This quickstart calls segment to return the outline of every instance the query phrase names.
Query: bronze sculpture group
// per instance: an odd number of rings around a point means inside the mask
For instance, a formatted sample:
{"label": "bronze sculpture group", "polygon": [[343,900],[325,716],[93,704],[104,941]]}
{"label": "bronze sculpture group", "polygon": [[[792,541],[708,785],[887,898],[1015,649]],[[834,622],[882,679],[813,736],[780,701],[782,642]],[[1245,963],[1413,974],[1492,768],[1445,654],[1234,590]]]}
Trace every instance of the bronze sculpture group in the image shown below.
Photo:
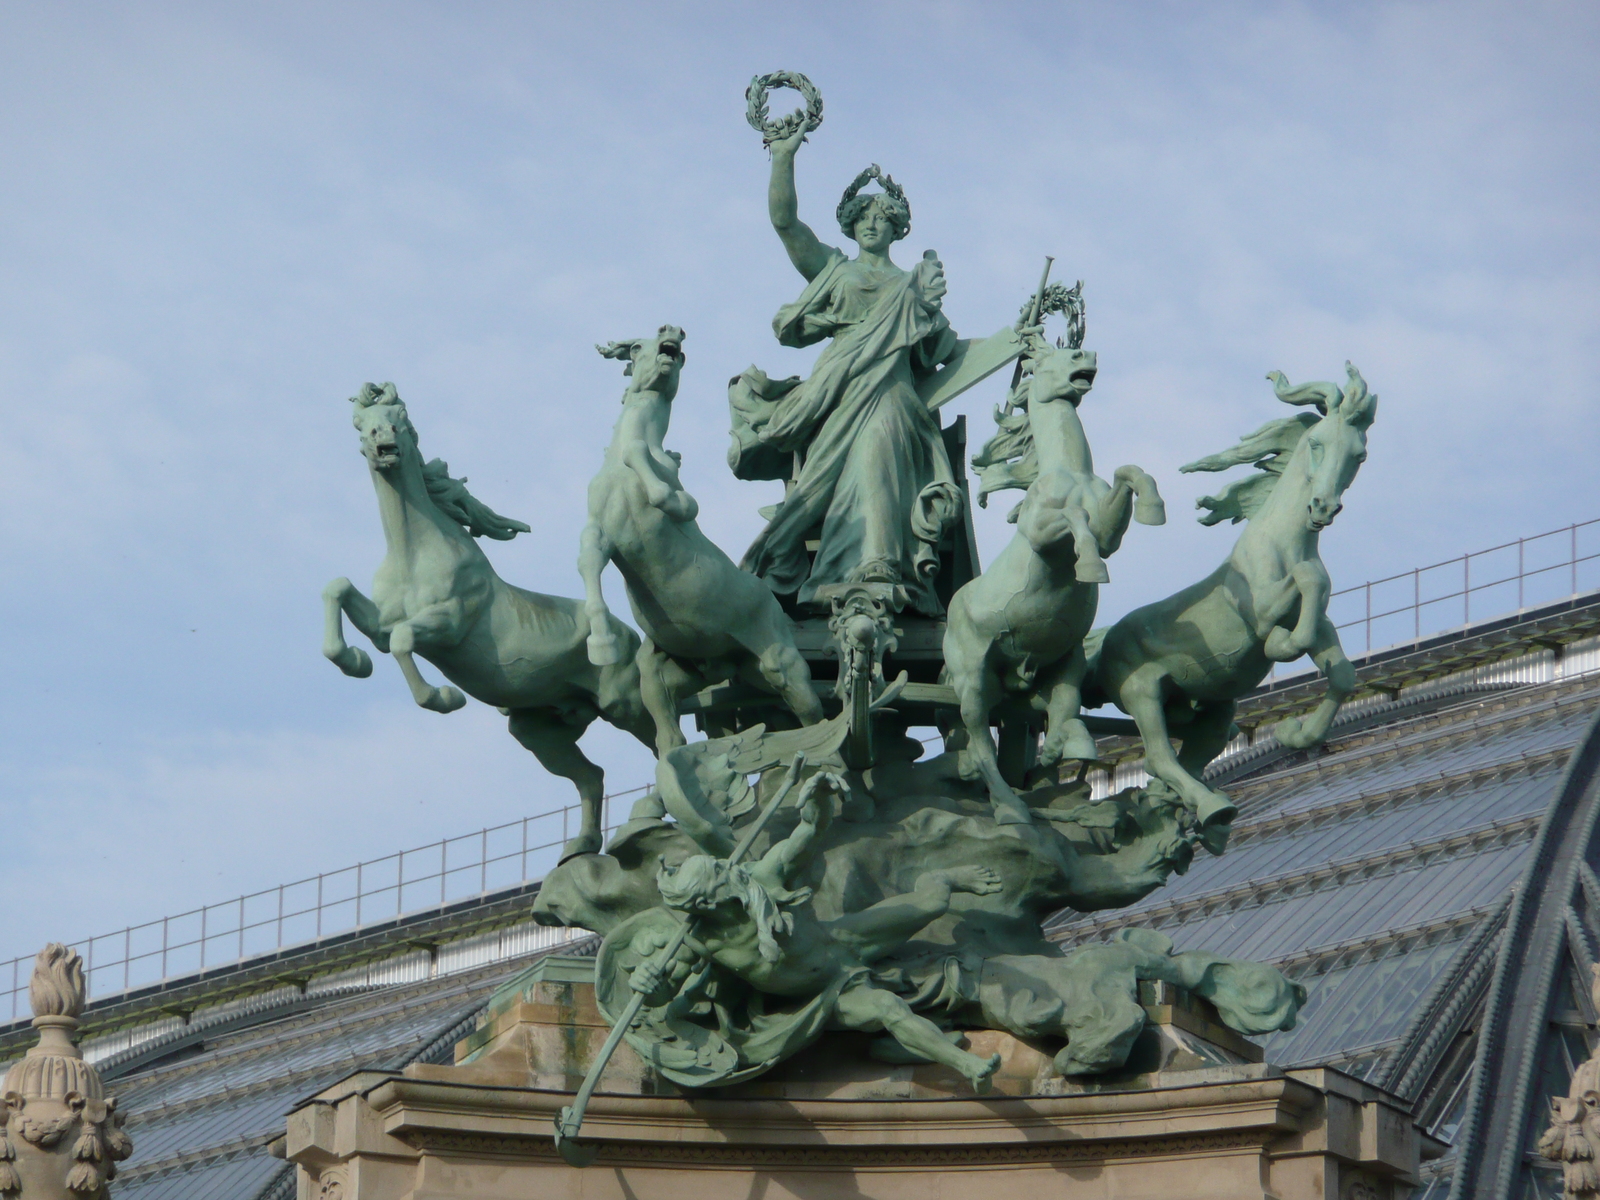
{"label": "bronze sculpture group", "polygon": [[[752,367],[730,384],[731,467],[739,479],[783,480],[784,495],[738,566],[702,533],[665,438],[685,359],[680,327],[601,349],[628,366],[622,413],[591,492],[579,553],[584,602],[531,594],[501,581],[473,540],[527,530],[483,507],[439,461],[424,462],[394,386],[367,385],[353,400],[390,547],[368,600],[343,578],[328,586],[326,655],[349,675],[370,675],[371,659],[343,641],[341,614],[396,659],[419,705],[448,713],[470,696],[508,711],[512,733],[583,797],[584,825],[538,893],[537,918],[603,934],[595,987],[603,1013],[655,1069],[686,1088],[735,1083],[766,1071],[831,1029],[884,1031],[894,1061],[942,1061],[982,1090],[996,1067],[959,1047],[964,1027],[1063,1040],[1055,1065],[1069,1075],[1116,1069],[1143,1023],[1136,982],[1161,977],[1195,988],[1246,1034],[1291,1027],[1304,993],[1271,968],[1187,952],[1149,931],[1063,955],[1040,928],[1051,912],[1128,905],[1188,868],[1198,847],[1221,853],[1234,806],[1202,776],[1233,734],[1233,705],[1277,664],[1309,655],[1329,684],[1320,708],[1275,730],[1286,747],[1320,742],[1355,679],[1326,611],[1330,587],[1316,547],[1365,455],[1376,401],[1353,366],[1344,385],[1274,383],[1280,400],[1316,409],[1276,421],[1185,470],[1258,469],[1202,502],[1204,521],[1246,523],[1228,559],[1205,580],[1094,630],[1098,591],[1129,524],[1165,521],[1156,481],[1135,465],[1096,477],[1081,413],[1099,364],[1083,344],[1082,289],[1042,285],[1017,322],[984,339],[959,339],[943,314],[944,270],[932,250],[907,271],[890,256],[911,225],[905,192],[874,164],[852,182],[836,212],[856,255],[827,246],[798,216],[794,155],[821,120],[821,98],[803,77],[781,72],[752,82],[749,113],[771,151],[770,220],[806,287],[772,322],[780,345],[826,344],[808,378],[775,379]],[[1021,488],[1012,540],[983,572],[972,540],[963,421],[942,425],[938,407],[997,370],[1016,364],[994,439],[973,459],[982,493]],[[658,781],[601,853],[601,772],[575,744],[597,715],[656,750]],[[1099,755],[1081,710],[1111,702],[1136,721],[1151,782],[1096,799],[1084,777]],[[608,563],[619,567],[642,638],[607,611],[599,581]],[[768,88],[796,87],[807,107],[775,123],[765,116]],[[561,1122],[564,1152],[581,1157],[573,1142],[594,1076]],[[946,752],[930,758],[906,734],[911,726],[940,728]],[[455,686],[435,688],[420,676],[413,655],[434,664]],[[1066,315],[1069,333],[1052,344],[1042,326],[1050,314]],[[691,711],[708,737],[687,743],[679,722]]]}

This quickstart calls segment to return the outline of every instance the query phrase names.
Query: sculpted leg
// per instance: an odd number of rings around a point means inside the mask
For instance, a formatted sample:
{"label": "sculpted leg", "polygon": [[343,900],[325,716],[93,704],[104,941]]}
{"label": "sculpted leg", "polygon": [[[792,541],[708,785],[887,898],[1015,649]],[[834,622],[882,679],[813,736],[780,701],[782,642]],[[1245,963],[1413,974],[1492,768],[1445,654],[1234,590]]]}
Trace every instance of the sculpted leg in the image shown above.
{"label": "sculpted leg", "polygon": [[646,637],[643,641],[636,657],[639,670],[640,689],[643,702],[655,725],[655,739],[658,758],[686,742],[680,724],[677,708],[678,690],[675,684],[682,682],[684,673]]}
{"label": "sculpted leg", "polygon": [[1343,701],[1355,688],[1357,681],[1355,670],[1343,651],[1336,629],[1325,614],[1319,622],[1316,638],[1311,648],[1312,659],[1328,681],[1328,690],[1316,709],[1306,717],[1287,717],[1275,727],[1274,733],[1281,744],[1294,748],[1307,748],[1323,741]]}
{"label": "sculpted leg", "polygon": [[1298,595],[1299,609],[1295,626],[1291,630],[1275,625],[1267,634],[1264,650],[1268,658],[1278,662],[1293,661],[1309,651],[1317,643],[1319,622],[1325,618],[1331,583],[1319,560],[1303,560],[1292,567],[1287,582],[1291,592]]}
{"label": "sculpted leg", "polygon": [[577,788],[581,804],[580,831],[563,849],[562,861],[579,854],[598,853],[602,846],[601,812],[604,789],[604,771],[584,755],[576,743],[589,722],[565,720],[554,710],[526,708],[511,710],[507,726],[513,737],[536,757],[542,767],[552,774],[571,780]]}
{"label": "sculpted leg", "polygon": [[1041,747],[1040,765],[1048,767],[1062,761],[1094,761],[1097,757],[1096,745],[1086,726],[1079,716],[1081,704],[1081,688],[1087,666],[1081,643],[1064,662],[1060,664],[1047,676],[1041,673],[1039,686],[1048,693],[1048,718],[1047,731]]}
{"label": "sculpted leg", "polygon": [[997,824],[1032,824],[1032,814],[1002,777],[989,722],[989,713],[1000,698],[999,682],[988,663],[986,654],[971,654],[972,647],[961,646],[959,637],[947,635],[945,645],[947,668],[961,707],[961,718],[967,734],[967,743],[958,760],[963,778],[981,778],[989,790]]}
{"label": "sculpted leg", "polygon": [[418,706],[442,713],[454,712],[466,704],[466,696],[454,686],[432,687],[421,675],[413,659],[413,655],[419,635],[430,641],[452,644],[458,641],[462,632],[459,628],[462,606],[460,600],[449,600],[424,610],[416,616],[397,624],[390,632],[390,651],[398,664]]}
{"label": "sculpted leg", "polygon": [[348,578],[341,577],[330,582],[323,591],[325,614],[325,635],[323,654],[346,674],[360,679],[370,676],[373,668],[370,656],[362,649],[347,645],[343,632],[343,615],[348,612],[354,625],[382,650],[387,648],[388,639],[380,633],[377,607],[354,586]]}
{"label": "sculpted leg", "polygon": [[1076,504],[1068,503],[1062,512],[1072,530],[1076,560],[1075,578],[1080,582],[1089,583],[1108,583],[1110,577],[1099,551],[1099,544],[1087,512]]}
{"label": "sculpted leg", "polygon": [[903,1047],[924,1058],[950,1066],[968,1079],[980,1094],[988,1091],[994,1074],[1000,1066],[1000,1057],[997,1053],[986,1060],[960,1049],[949,1042],[938,1026],[913,1012],[905,1002],[890,992],[864,984],[852,987],[843,992],[836,1003],[835,1019],[846,1028],[872,1032],[880,1028],[889,1032]]}
{"label": "sculpted leg", "polygon": [[794,646],[784,641],[773,640],[756,658],[762,678],[781,695],[787,705],[803,725],[815,725],[823,719],[822,705],[814,690],[809,668]]}
{"label": "sculpted leg", "polygon": [[1163,677],[1157,668],[1143,668],[1130,675],[1120,688],[1117,703],[1137,722],[1145,754],[1146,768],[1150,775],[1171,787],[1189,808],[1201,815],[1227,803],[1226,798],[1208,788],[1184,769],[1173,751],[1166,722],[1161,684]]}
{"label": "sculpted leg", "polygon": [[601,577],[613,550],[599,525],[592,521],[585,525],[580,536],[579,570],[585,586],[585,608],[590,628],[586,643],[589,660],[595,666],[617,665],[623,658],[622,648],[611,628],[611,616],[602,594]]}
{"label": "sculpted leg", "polygon": [[950,869],[929,871],[920,876],[912,892],[887,898],[859,912],[848,914],[828,924],[829,933],[863,962],[873,962],[897,950],[924,928],[949,910],[953,893],[993,894],[1003,890],[1003,881],[996,871],[982,866],[966,866]]}

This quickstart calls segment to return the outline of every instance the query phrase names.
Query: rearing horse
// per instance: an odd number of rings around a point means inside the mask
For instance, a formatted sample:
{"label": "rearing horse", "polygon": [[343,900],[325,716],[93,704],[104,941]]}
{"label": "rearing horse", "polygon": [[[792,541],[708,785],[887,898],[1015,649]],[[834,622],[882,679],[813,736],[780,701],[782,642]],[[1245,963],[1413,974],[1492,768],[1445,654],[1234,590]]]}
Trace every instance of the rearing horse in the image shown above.
{"label": "rearing horse", "polygon": [[[1303,749],[1322,742],[1341,703],[1356,687],[1356,677],[1327,613],[1331,582],[1318,553],[1319,536],[1342,508],[1342,496],[1367,456],[1366,434],[1375,417],[1377,398],[1349,363],[1347,384],[1314,383],[1292,388],[1280,371],[1269,374],[1279,399],[1292,405],[1315,405],[1320,415],[1305,413],[1269,422],[1230,449],[1183,466],[1181,471],[1218,471],[1250,462],[1262,471],[1196,503],[1207,512],[1201,524],[1248,521],[1227,560],[1207,578],[1163,600],[1133,611],[1085,643],[1092,661],[1087,703],[1111,701],[1137,721],[1149,774],[1170,787],[1209,835],[1204,844],[1219,852],[1235,809],[1226,796],[1203,785],[1198,776],[1228,741],[1236,700],[1258,685],[1276,662],[1290,662],[1307,653],[1328,681],[1327,693],[1310,716],[1285,718],[1273,731],[1281,744]],[[1168,731],[1178,734],[1183,749],[1174,755]]]}
{"label": "rearing horse", "polygon": [[957,693],[967,740],[960,756],[962,775],[986,782],[998,824],[1029,824],[1029,809],[1002,778],[990,732],[990,713],[1006,692],[1022,693],[1049,715],[1040,760],[1046,767],[1064,759],[1093,760],[1096,746],[1079,716],[1080,691],[1086,667],[1082,643],[1096,616],[1099,584],[1109,579],[1102,557],[1117,551],[1132,518],[1150,526],[1165,523],[1164,507],[1154,480],[1136,465],[1117,468],[1110,485],[1094,474],[1091,452],[1076,408],[1096,379],[1096,356],[1073,345],[1051,347],[1039,337],[1030,352],[1033,376],[1020,390],[1027,400],[1017,413],[995,415],[1001,431],[973,460],[983,480],[980,499],[1001,488],[1026,487],[1026,495],[1012,515],[1018,531],[988,569],[958,590],[951,602],[943,645],[948,681]]}
{"label": "rearing horse", "polygon": [[[423,461],[408,413],[393,384],[367,384],[352,399],[354,420],[377,494],[387,546],[368,600],[346,577],[334,580],[323,590],[326,624],[323,653],[347,675],[364,678],[373,672],[367,652],[345,644],[342,614],[380,650],[394,655],[418,705],[443,714],[463,707],[466,693],[507,713],[510,733],[550,772],[573,781],[583,802],[580,832],[565,848],[564,857],[600,851],[604,775],[575,743],[597,715],[654,747],[653,726],[643,706],[632,654],[614,666],[591,666],[585,646],[593,627],[581,601],[520,590],[500,579],[474,539],[482,535],[505,541],[530,527],[495,514],[467,491],[464,479],[452,479],[443,460]],[[426,658],[459,687],[431,686],[418,671],[412,654]],[[607,634],[625,645],[639,646],[637,634],[607,614]]]}

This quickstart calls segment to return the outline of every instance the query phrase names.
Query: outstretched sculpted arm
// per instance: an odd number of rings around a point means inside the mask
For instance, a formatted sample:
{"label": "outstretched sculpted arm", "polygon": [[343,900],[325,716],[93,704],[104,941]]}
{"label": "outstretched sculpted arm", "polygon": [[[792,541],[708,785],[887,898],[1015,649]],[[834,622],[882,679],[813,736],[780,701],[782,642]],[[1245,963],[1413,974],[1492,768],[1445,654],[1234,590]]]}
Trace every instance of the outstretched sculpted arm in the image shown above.
{"label": "outstretched sculpted arm", "polygon": [[847,786],[842,778],[830,772],[818,772],[803,785],[798,801],[801,807],[801,821],[789,835],[772,846],[751,869],[751,874],[766,885],[787,888],[794,871],[801,864],[816,839],[828,826],[833,814],[833,795],[845,795]]}
{"label": "outstretched sculpted arm", "polygon": [[808,282],[821,273],[829,259],[829,251],[798,216],[798,202],[794,177],[794,156],[804,136],[803,131],[796,131],[791,137],[772,143],[772,168],[769,186],[769,213],[773,226],[796,268]]}

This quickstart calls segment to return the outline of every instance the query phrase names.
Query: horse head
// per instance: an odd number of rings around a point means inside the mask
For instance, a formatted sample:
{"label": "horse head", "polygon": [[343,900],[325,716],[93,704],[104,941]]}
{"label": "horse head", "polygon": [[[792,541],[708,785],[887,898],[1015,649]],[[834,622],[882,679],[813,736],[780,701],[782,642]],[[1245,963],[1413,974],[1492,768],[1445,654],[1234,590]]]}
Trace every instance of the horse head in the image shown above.
{"label": "horse head", "polygon": [[[1229,449],[1180,466],[1180,472],[1217,472],[1248,463],[1258,468],[1258,473],[1230,482],[1217,495],[1199,498],[1196,505],[1207,513],[1199,519],[1203,525],[1251,520],[1277,494],[1279,504],[1292,502],[1297,509],[1303,503],[1305,528],[1314,533],[1326,528],[1342,508],[1342,496],[1368,455],[1366,434],[1375,419],[1377,396],[1370,393],[1358,370],[1347,362],[1348,381],[1343,388],[1324,381],[1293,387],[1279,370],[1268,373],[1280,401],[1297,406],[1314,406],[1318,413],[1304,413],[1268,422]],[[1290,481],[1287,490],[1279,493],[1284,480]]]}
{"label": "horse head", "polygon": [[685,361],[682,344],[686,335],[680,327],[663,324],[652,338],[627,340],[596,347],[602,356],[627,361],[624,373],[631,381],[625,394],[652,392],[668,400],[675,396],[682,367]]}
{"label": "horse head", "polygon": [[1357,368],[1346,362],[1348,380],[1342,390],[1331,383],[1313,383],[1293,389],[1280,371],[1269,374],[1280,400],[1293,405],[1314,404],[1324,417],[1307,429],[1302,439],[1304,457],[1300,465],[1308,480],[1307,523],[1314,533],[1325,529],[1342,509],[1342,496],[1367,457],[1367,432],[1375,418],[1377,397],[1371,394]]}
{"label": "horse head", "polygon": [[407,444],[414,451],[416,447],[416,436],[405,406],[392,382],[377,385],[369,382],[364,384],[358,393],[349,399],[353,406],[352,421],[361,438],[361,452],[375,471],[386,472],[400,466]]}
{"label": "horse head", "polygon": [[1097,373],[1097,354],[1075,347],[1053,347],[1031,356],[1032,376],[1029,389],[1029,405],[1048,403],[1064,399],[1076,407],[1092,387]]}

